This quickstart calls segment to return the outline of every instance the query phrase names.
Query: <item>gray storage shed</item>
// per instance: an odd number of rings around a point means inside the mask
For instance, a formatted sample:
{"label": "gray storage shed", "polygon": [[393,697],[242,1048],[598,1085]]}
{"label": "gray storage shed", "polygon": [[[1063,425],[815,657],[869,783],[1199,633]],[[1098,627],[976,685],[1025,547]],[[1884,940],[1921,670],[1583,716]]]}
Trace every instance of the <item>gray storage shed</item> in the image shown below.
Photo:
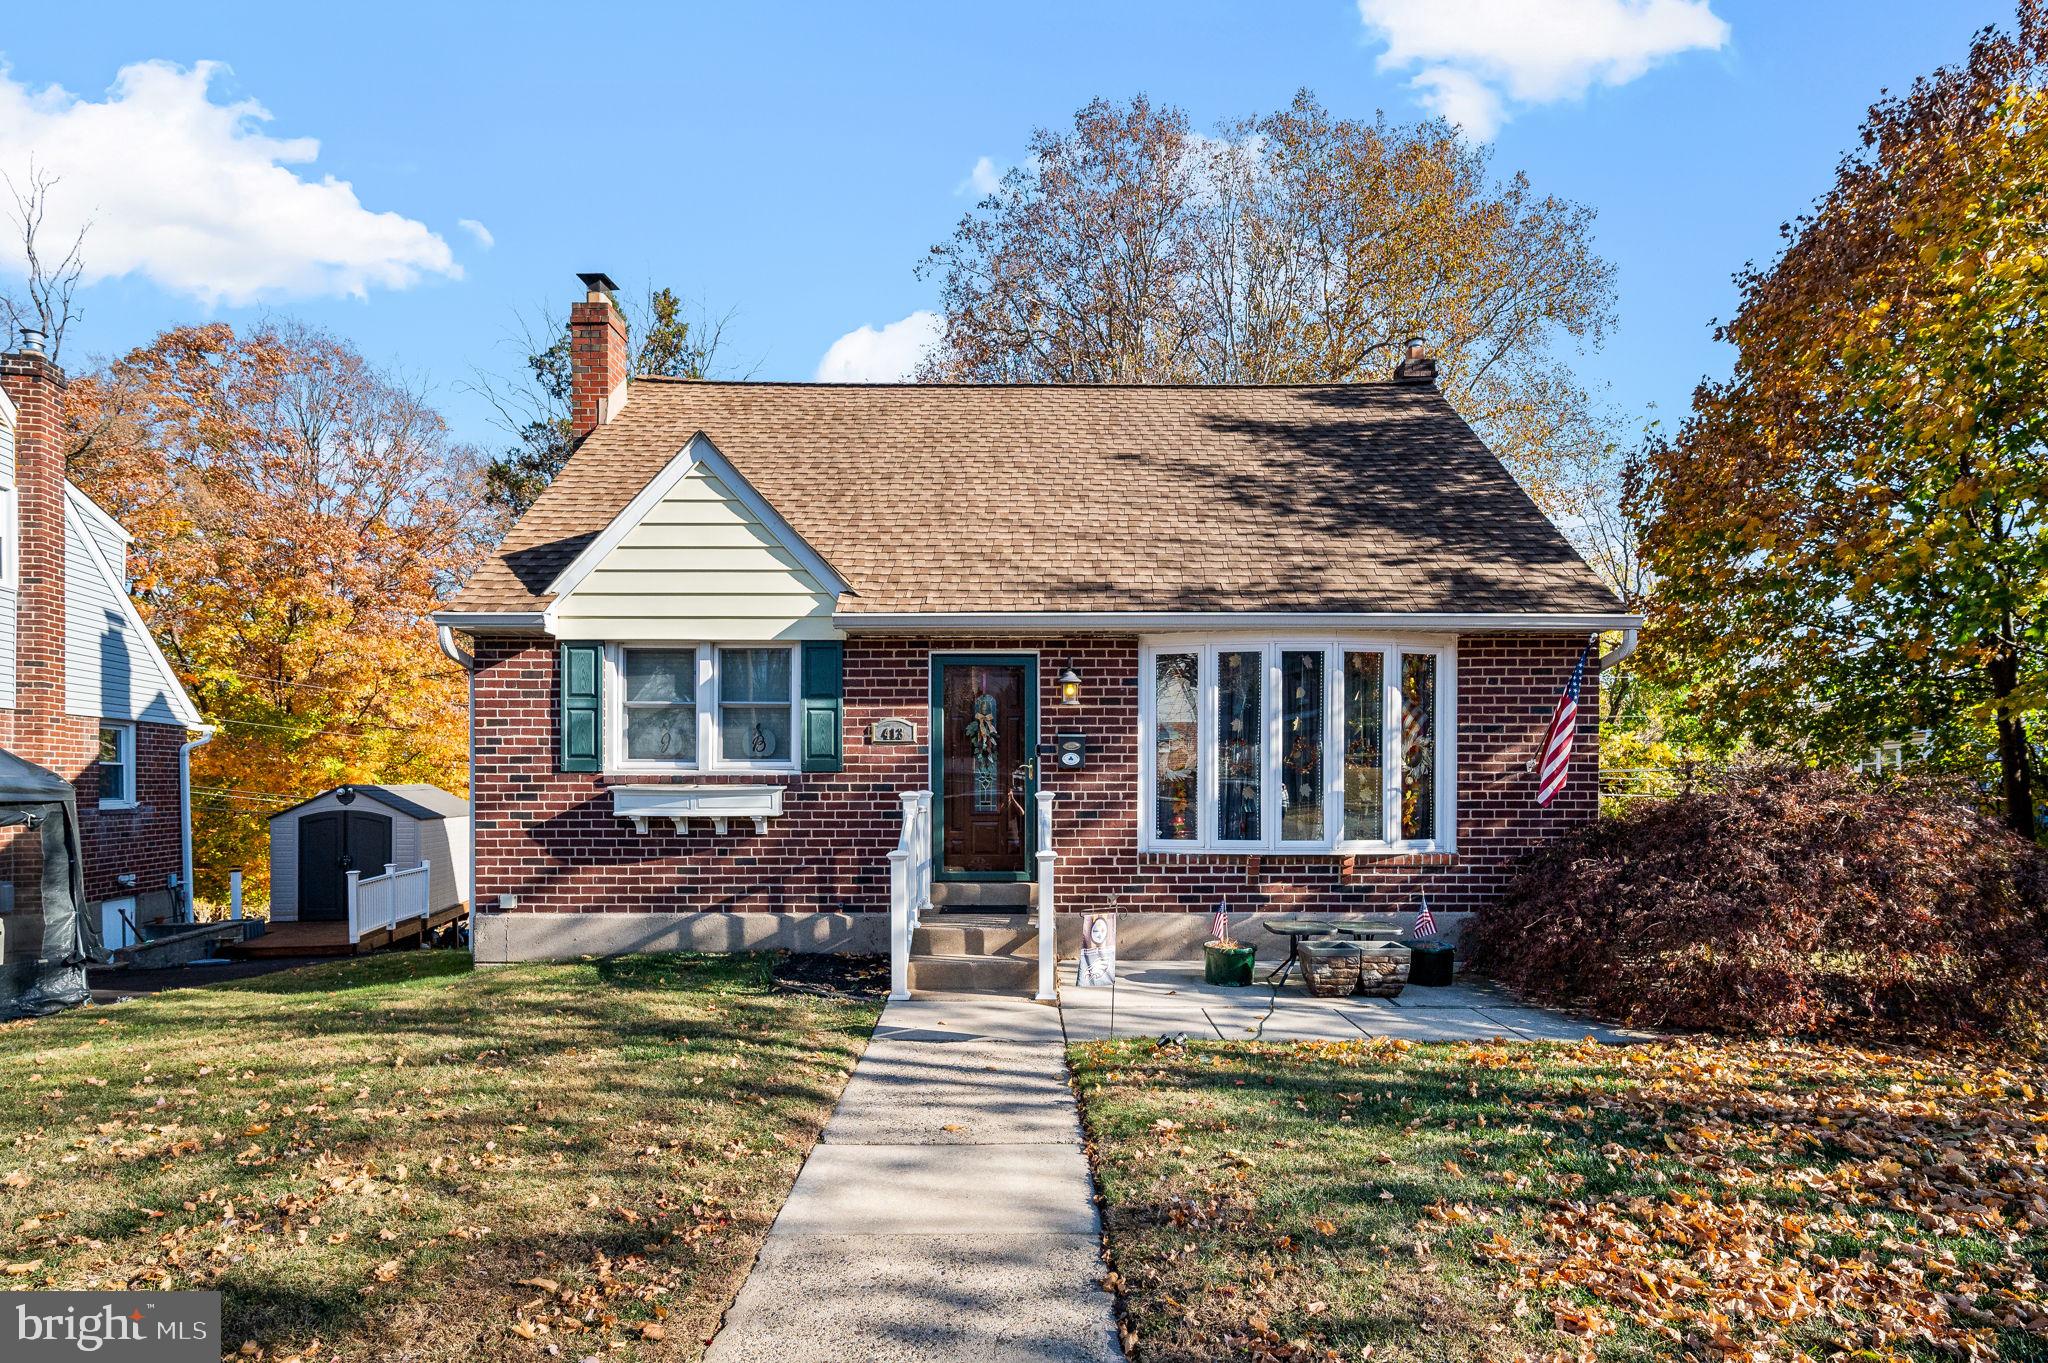
{"label": "gray storage shed", "polygon": [[344,920],[347,914],[346,872],[354,868],[364,880],[382,875],[386,863],[404,870],[428,863],[431,909],[436,912],[468,902],[471,882],[468,801],[428,784],[339,786],[269,817],[271,892],[270,916],[273,923]]}

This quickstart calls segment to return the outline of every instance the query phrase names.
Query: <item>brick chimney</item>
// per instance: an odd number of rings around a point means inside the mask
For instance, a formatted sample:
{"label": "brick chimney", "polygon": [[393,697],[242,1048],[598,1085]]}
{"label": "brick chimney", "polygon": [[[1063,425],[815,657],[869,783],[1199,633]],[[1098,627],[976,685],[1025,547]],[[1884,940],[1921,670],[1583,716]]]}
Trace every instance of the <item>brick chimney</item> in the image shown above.
{"label": "brick chimney", "polygon": [[[15,710],[5,726],[8,750],[77,782],[91,775],[98,740],[93,720],[66,714],[65,618],[66,609],[64,500],[65,456],[61,406],[67,377],[44,352],[42,332],[24,329],[19,349],[0,356],[0,388],[15,406],[14,473],[17,533],[3,551],[16,557],[17,594]],[[92,795],[89,787],[80,803],[90,807]]]}
{"label": "brick chimney", "polygon": [[571,436],[579,440],[623,410],[627,397],[628,357],[626,320],[614,297],[616,285],[606,274],[596,272],[577,275],[586,288],[586,298],[572,307],[569,322],[572,375],[571,398]]}
{"label": "brick chimney", "polygon": [[1394,367],[1393,377],[1397,382],[1434,385],[1437,379],[1436,364],[1433,358],[1429,356],[1423,340],[1418,337],[1410,337],[1405,344],[1405,354]]}

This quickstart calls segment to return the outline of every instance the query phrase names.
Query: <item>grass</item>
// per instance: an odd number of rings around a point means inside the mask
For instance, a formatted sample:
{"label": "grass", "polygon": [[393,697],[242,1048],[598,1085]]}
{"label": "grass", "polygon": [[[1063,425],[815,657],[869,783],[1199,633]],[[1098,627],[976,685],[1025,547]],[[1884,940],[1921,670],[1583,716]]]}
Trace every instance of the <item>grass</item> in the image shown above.
{"label": "grass", "polygon": [[489,1357],[696,1359],[743,1276],[871,1030],[880,1002],[865,992],[777,981],[771,956],[654,956],[471,972],[466,954],[415,951],[365,958],[0,1027],[0,1240],[7,1288],[220,1289],[228,1348],[256,1359],[450,1360]]}
{"label": "grass", "polygon": [[1113,1271],[1135,1360],[1296,1359],[1364,1360],[1655,1359],[2048,1360],[2048,1074],[2005,1057],[1893,1053],[1842,1046],[1693,1041],[1635,1048],[1409,1043],[1185,1044],[1124,1040],[1078,1045],[1070,1052],[1097,1169]]}

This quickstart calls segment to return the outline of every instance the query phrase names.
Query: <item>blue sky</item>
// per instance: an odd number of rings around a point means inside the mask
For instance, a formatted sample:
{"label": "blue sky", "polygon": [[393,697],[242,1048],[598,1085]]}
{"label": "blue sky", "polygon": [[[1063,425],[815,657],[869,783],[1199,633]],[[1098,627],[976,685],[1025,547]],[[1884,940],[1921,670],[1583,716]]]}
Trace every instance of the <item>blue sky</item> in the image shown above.
{"label": "blue sky", "polygon": [[[1283,3],[1041,3],[1030,5],[350,5],[20,6],[0,38],[0,167],[18,175],[28,150],[61,176],[59,213],[94,212],[87,257],[99,270],[64,358],[73,369],[181,321],[293,314],[347,336],[371,357],[428,381],[463,437],[493,442],[482,405],[459,386],[473,366],[515,368],[514,311],[571,301],[576,270],[604,269],[630,288],[655,280],[735,313],[732,358],[762,378],[811,378],[834,341],[861,326],[883,328],[933,304],[912,268],[968,206],[973,165],[1015,161],[1034,125],[1063,123],[1089,97],[1146,94],[1185,107],[1198,127],[1281,106],[1306,85],[1338,114],[1412,117],[1438,107],[1491,135],[1496,167],[1598,209],[1597,245],[1618,267],[1620,326],[1603,351],[1580,359],[1580,372],[1633,424],[1653,405],[1675,422],[1700,375],[1725,369],[1709,321],[1730,311],[1730,272],[1776,250],[1777,228],[1821,190],[1877,91],[1960,56],[1976,27],[2011,19],[2007,3],[1846,0],[1287,0]],[[267,122],[237,115],[244,100],[269,112]]]}

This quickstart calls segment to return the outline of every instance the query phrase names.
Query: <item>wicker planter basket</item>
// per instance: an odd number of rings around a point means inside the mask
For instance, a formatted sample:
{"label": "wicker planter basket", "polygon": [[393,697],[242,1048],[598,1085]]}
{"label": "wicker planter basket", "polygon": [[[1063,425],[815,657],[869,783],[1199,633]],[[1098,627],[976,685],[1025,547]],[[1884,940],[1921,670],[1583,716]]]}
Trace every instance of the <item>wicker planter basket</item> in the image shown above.
{"label": "wicker planter basket", "polygon": [[1359,983],[1361,948],[1359,943],[1338,939],[1308,939],[1300,943],[1298,951],[1305,987],[1310,994],[1319,997],[1340,997],[1352,993]]}
{"label": "wicker planter basket", "polygon": [[1411,952],[1407,946],[1393,940],[1359,943],[1359,973],[1356,988],[1359,994],[1391,998],[1399,995],[1407,984],[1411,967]]}

